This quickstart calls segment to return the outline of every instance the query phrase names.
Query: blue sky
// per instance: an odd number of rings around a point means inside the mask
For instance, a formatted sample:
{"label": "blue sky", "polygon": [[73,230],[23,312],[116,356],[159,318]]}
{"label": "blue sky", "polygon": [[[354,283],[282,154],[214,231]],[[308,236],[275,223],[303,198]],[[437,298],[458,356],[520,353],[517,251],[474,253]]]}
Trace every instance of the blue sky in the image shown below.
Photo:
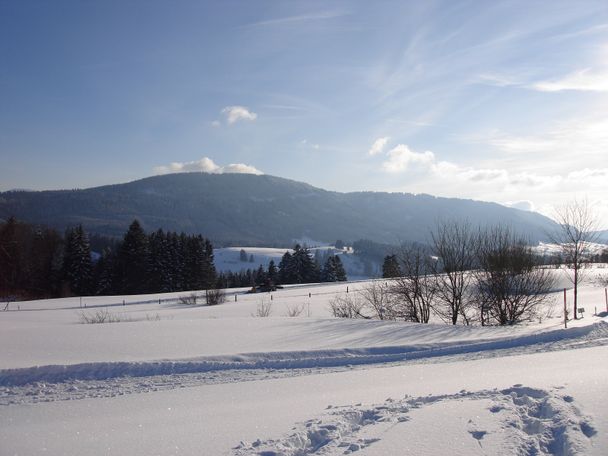
{"label": "blue sky", "polygon": [[604,1],[381,1],[315,2],[245,1],[201,2],[179,1],[0,1],[0,190],[76,188],[123,182],[155,174],[187,170],[219,172],[260,172],[303,181],[332,190],[402,191],[502,202],[547,213],[574,197],[587,197],[608,226],[608,3]]}

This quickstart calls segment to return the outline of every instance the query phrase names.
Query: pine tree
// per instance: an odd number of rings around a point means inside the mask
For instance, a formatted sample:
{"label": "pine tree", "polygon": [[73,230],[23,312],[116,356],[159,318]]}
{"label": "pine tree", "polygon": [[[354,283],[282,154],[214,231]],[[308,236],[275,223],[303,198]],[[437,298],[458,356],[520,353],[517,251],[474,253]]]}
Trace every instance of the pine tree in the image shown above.
{"label": "pine tree", "polygon": [[248,261],[248,257],[246,251],[243,249],[241,249],[240,252],[240,261],[242,262],[246,262]]}
{"label": "pine tree", "polygon": [[293,275],[294,283],[306,283],[317,282],[319,279],[319,270],[312,256],[307,248],[303,248],[298,244],[294,247],[294,252],[292,257]]}
{"label": "pine tree", "polygon": [[385,256],[382,268],[383,275],[381,276],[384,278],[388,278],[399,277],[402,275],[397,257],[393,254],[394,255],[389,255]]}
{"label": "pine tree", "polygon": [[159,230],[151,234],[148,239],[149,244],[148,271],[148,291],[157,293],[160,292],[168,292],[172,291],[172,284],[170,267],[171,257],[168,243],[168,239],[163,230]]}
{"label": "pine tree", "polygon": [[276,284],[278,280],[278,271],[276,266],[274,260],[270,260],[268,267],[267,276],[270,282],[274,284]]}
{"label": "pine tree", "polygon": [[266,271],[264,269],[262,265],[260,265],[255,274],[255,283],[258,284],[265,284],[267,279]]}
{"label": "pine tree", "polygon": [[148,266],[149,262],[148,255],[148,239],[141,226],[136,219],[129,227],[118,250],[116,265],[117,283],[120,292],[126,294],[134,294],[141,293],[146,291]]}
{"label": "pine tree", "polygon": [[20,286],[19,282],[21,275],[22,263],[21,259],[22,253],[21,243],[19,240],[19,227],[15,217],[10,217],[7,222],[3,224],[0,230],[0,292],[9,294],[17,291]]}
{"label": "pine tree", "polygon": [[339,256],[335,255],[327,256],[327,259],[323,267],[321,275],[321,282],[327,282],[346,281],[347,279],[345,271]]}
{"label": "pine tree", "polygon": [[321,274],[321,282],[333,282],[337,281],[336,270],[334,256],[329,256],[326,261],[323,267]]}
{"label": "pine tree", "polygon": [[63,267],[63,275],[70,292],[77,295],[84,295],[92,293],[92,289],[93,268],[89,240],[81,225],[66,231]]}
{"label": "pine tree", "polygon": [[295,283],[294,273],[293,266],[293,258],[290,252],[286,252],[283,256],[279,264],[279,271],[278,276],[280,284],[290,284]]}
{"label": "pine tree", "polygon": [[113,279],[114,262],[115,260],[112,252],[108,247],[101,252],[101,255],[94,267],[94,275],[95,293],[98,295],[107,295],[114,292]]}

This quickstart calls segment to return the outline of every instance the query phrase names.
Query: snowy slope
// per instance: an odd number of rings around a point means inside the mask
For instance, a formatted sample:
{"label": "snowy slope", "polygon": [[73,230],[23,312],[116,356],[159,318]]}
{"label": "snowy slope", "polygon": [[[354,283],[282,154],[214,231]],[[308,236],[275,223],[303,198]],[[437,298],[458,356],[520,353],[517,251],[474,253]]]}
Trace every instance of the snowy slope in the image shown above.
{"label": "snowy slope", "polygon": [[[542,319],[513,327],[472,327],[331,318],[328,303],[337,294],[356,293],[366,282],[288,287],[271,294],[248,295],[232,289],[225,304],[211,307],[182,305],[175,298],[181,294],[79,298],[13,303],[0,319],[0,454],[230,454],[234,455],[385,454],[603,454],[608,443],[608,323],[604,317],[591,315],[595,307],[604,311],[604,289],[590,281],[580,289],[580,301],[589,311],[565,330],[561,320],[562,293],[556,290]],[[81,314],[106,310],[123,320],[117,323],[81,324]],[[273,305],[268,318],[253,317],[260,303]],[[298,317],[286,317],[288,309],[300,305],[302,312]],[[562,278],[557,288],[569,284],[562,271],[554,271]],[[592,270],[595,277],[604,270]]]}

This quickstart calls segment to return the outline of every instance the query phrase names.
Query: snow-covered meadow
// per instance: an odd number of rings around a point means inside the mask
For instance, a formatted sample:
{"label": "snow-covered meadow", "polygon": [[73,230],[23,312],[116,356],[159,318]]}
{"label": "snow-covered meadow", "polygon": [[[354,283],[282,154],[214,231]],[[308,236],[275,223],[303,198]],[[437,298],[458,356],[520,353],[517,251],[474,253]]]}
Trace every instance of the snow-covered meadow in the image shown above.
{"label": "snow-covered meadow", "polygon": [[[93,297],[12,303],[0,316],[0,454],[254,455],[358,454],[365,455],[509,454],[604,455],[608,446],[608,326],[604,290],[594,279],[608,273],[608,269],[591,270],[579,294],[580,304],[586,308],[585,317],[563,328],[563,293],[556,291],[538,319],[513,327],[450,326],[437,321],[427,325],[388,321],[338,319],[331,316],[329,302],[336,296],[359,291],[367,282],[295,286],[263,294],[245,294],[245,289],[229,291],[226,303],[216,306],[186,305],[173,298],[189,293],[139,296]],[[91,317],[105,311],[119,322],[84,325],[82,317]],[[568,285],[561,271],[555,271],[561,281],[559,287]],[[258,317],[261,308],[270,309],[268,317]]]}

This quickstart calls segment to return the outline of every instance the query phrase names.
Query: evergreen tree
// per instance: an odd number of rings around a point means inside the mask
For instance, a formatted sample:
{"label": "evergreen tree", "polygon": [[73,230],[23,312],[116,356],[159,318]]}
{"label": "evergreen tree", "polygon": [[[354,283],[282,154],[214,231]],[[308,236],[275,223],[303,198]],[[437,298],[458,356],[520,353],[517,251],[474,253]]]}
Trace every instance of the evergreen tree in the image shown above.
{"label": "evergreen tree", "polygon": [[202,267],[202,278],[205,289],[210,288],[215,288],[217,280],[217,272],[214,265],[214,258],[213,247],[211,243],[208,239],[204,239],[204,257]]}
{"label": "evergreen tree", "polygon": [[275,284],[277,283],[279,274],[276,266],[274,260],[270,260],[268,267],[267,276],[270,281]]}
{"label": "evergreen tree", "polygon": [[172,276],[170,268],[171,258],[167,236],[161,228],[159,230],[151,234],[148,239],[149,245],[148,268],[148,292],[162,293],[172,291]]}
{"label": "evergreen tree", "polygon": [[22,248],[18,233],[20,229],[16,220],[14,217],[10,217],[7,222],[3,224],[0,230],[0,292],[10,294],[16,292],[20,287],[20,280],[22,265]]}
{"label": "evergreen tree", "polygon": [[312,256],[307,248],[303,248],[298,244],[294,247],[294,252],[292,257],[293,271],[294,275],[293,278],[295,282],[293,283],[306,283],[317,282],[319,279],[319,270]]}
{"label": "evergreen tree", "polygon": [[330,255],[327,259],[323,267],[321,275],[321,281],[326,282],[346,281],[347,279],[345,271],[341,261],[338,255]]}
{"label": "evergreen tree", "polygon": [[329,256],[326,261],[323,267],[321,274],[321,282],[336,282],[337,280],[336,269],[336,265],[334,260],[334,256]]}
{"label": "evergreen tree", "polygon": [[129,227],[118,250],[115,269],[118,288],[120,293],[129,294],[134,294],[141,293],[146,291],[148,266],[148,239],[141,226],[137,220],[134,220]]}
{"label": "evergreen tree", "polygon": [[279,271],[278,275],[279,283],[284,284],[288,284],[295,283],[294,273],[293,266],[293,260],[292,256],[290,252],[286,252],[283,256],[279,264]]}
{"label": "evergreen tree", "polygon": [[240,252],[240,261],[242,262],[246,262],[248,261],[248,257],[246,251],[243,249],[241,249]]}
{"label": "evergreen tree", "polygon": [[267,274],[262,265],[260,265],[255,274],[255,283],[258,284],[263,284],[266,282],[267,278]]}
{"label": "evergreen tree", "polygon": [[94,273],[95,293],[98,295],[108,295],[114,292],[113,278],[114,262],[114,257],[112,252],[108,247],[101,252],[101,255],[94,267]]}
{"label": "evergreen tree", "polygon": [[340,258],[340,256],[336,255],[334,255],[334,262],[336,278],[337,281],[347,281],[347,276],[344,267]]}
{"label": "evergreen tree", "polygon": [[91,257],[90,245],[87,236],[82,227],[82,225],[78,225],[77,227],[66,230],[63,264],[63,275],[70,293],[82,296],[92,292],[93,267]]}
{"label": "evergreen tree", "polygon": [[385,256],[382,268],[383,275],[381,276],[384,278],[388,278],[399,277],[402,275],[397,257],[393,254],[394,255],[389,255]]}

